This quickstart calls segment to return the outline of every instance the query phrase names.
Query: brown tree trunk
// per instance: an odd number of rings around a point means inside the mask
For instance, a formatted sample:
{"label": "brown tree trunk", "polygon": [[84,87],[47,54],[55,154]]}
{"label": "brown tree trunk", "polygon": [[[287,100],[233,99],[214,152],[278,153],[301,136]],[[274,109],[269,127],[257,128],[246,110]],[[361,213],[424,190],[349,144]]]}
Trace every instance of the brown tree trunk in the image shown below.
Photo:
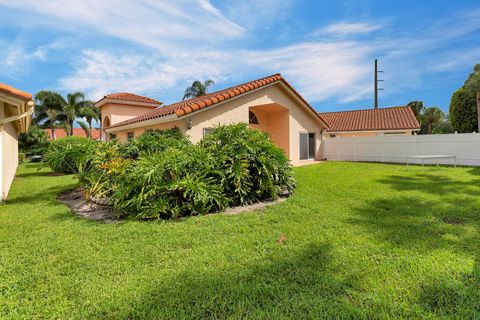
{"label": "brown tree trunk", "polygon": [[53,125],[51,129],[52,131],[51,130],[52,136],[52,140],[56,140],[56,138],[55,129]]}

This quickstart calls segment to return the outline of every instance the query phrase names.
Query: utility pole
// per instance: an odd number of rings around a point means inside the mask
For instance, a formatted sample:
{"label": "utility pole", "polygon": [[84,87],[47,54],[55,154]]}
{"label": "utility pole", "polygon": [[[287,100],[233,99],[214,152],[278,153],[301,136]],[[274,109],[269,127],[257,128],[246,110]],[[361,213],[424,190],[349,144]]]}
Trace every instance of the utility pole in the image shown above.
{"label": "utility pole", "polygon": [[376,58],[374,61],[374,108],[377,109],[378,109],[378,91],[383,90],[383,88],[378,88],[378,82],[382,82],[385,80],[378,79],[378,73],[383,73],[383,71],[379,71],[378,68],[378,62]]}

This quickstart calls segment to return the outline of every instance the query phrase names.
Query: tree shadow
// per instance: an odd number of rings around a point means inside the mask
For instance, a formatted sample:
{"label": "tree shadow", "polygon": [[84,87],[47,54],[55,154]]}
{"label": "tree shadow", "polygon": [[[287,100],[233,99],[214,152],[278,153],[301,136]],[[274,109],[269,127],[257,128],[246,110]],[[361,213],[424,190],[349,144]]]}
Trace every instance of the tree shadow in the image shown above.
{"label": "tree shadow", "polygon": [[461,318],[469,318],[480,317],[480,273],[479,269],[480,249],[479,231],[480,227],[480,197],[479,180],[474,178],[456,180],[440,175],[428,173],[413,173],[408,176],[394,175],[376,181],[398,192],[378,195],[355,209],[355,217],[348,220],[349,223],[360,226],[380,241],[395,247],[400,247],[427,254],[437,249],[471,257],[474,261],[473,271],[466,274],[459,275],[451,270],[446,270],[444,275],[432,274],[426,283],[419,283],[419,292],[418,303],[426,311],[439,316],[453,316]]}
{"label": "tree shadow", "polygon": [[170,318],[175,319],[224,319],[231,318],[240,319],[251,318],[255,319],[262,318],[272,319],[285,318],[316,318],[321,317],[332,318],[340,316],[347,318],[357,318],[362,314],[361,310],[355,307],[350,299],[350,292],[358,290],[358,275],[336,273],[332,261],[332,246],[327,243],[312,243],[301,250],[289,250],[286,245],[271,255],[247,265],[241,265],[231,262],[225,267],[214,270],[201,268],[181,273],[164,282],[152,284],[150,291],[136,299],[128,309],[121,311],[117,308],[103,309],[87,316],[87,318],[104,317],[135,319],[139,318],[146,319]]}

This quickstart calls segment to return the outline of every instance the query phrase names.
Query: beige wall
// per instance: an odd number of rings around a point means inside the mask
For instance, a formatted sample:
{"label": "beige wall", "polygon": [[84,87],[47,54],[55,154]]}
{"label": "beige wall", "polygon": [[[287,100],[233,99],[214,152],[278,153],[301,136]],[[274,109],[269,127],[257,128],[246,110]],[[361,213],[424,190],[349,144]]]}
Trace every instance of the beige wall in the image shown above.
{"label": "beige wall", "polygon": [[[10,189],[11,184],[13,181],[18,165],[18,137],[16,129],[13,123],[8,123],[4,125],[0,125],[1,144],[2,152],[2,171],[1,175],[2,191],[1,197],[2,199],[6,198]],[[2,102],[0,102],[0,118],[8,117],[5,110],[5,104]]]}
{"label": "beige wall", "polygon": [[[130,119],[154,110],[154,107],[147,107],[143,106],[122,104],[111,103],[107,103],[101,107],[101,112],[102,126],[105,125],[104,119],[107,118],[109,119],[111,125]],[[104,137],[102,135],[102,140]]]}
{"label": "beige wall", "polygon": [[[299,160],[299,152],[300,132],[308,132],[315,133],[316,139],[316,159],[321,160],[321,124],[312,114],[305,110],[298,100],[292,96],[279,83],[244,95],[224,103],[183,118],[177,121],[135,129],[121,130],[114,132],[120,140],[125,141],[127,133],[133,131],[136,137],[148,128],[166,128],[177,126],[188,136],[193,143],[200,141],[203,136],[203,129],[213,127],[219,124],[248,123],[249,110],[261,106],[266,110],[270,107],[278,107],[284,111],[273,115],[261,112],[257,115],[260,124],[265,123],[259,127],[270,133],[278,145],[288,151],[287,155],[294,165],[299,164],[309,160]],[[104,113],[110,112],[112,118],[117,117],[113,114],[117,110],[112,108]],[[187,123],[191,119],[193,128],[187,130]]]}

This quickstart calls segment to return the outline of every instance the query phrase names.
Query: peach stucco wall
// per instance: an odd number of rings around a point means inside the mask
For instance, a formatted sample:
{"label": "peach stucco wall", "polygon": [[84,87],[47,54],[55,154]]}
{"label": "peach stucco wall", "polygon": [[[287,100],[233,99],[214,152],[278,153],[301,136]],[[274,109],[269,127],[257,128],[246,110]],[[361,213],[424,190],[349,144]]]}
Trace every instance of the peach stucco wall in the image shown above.
{"label": "peach stucco wall", "polygon": [[101,107],[101,113],[102,125],[106,124],[105,123],[104,119],[108,118],[111,125],[130,119],[151,111],[155,108],[149,107],[123,104],[107,103]]}
{"label": "peach stucco wall", "polygon": [[[16,129],[13,123],[8,123],[4,125],[0,125],[0,129],[2,154],[2,172],[1,176],[2,190],[2,194],[0,195],[2,199],[6,198],[10,189],[11,184],[13,181],[18,165],[18,137]],[[0,118],[8,117],[5,110],[5,104],[2,102],[0,102]]]}
{"label": "peach stucco wall", "polygon": [[[299,152],[300,132],[306,132],[315,133],[316,141],[315,159],[321,160],[321,131],[322,127],[318,120],[301,106],[299,101],[290,95],[279,83],[247,94],[231,100],[221,105],[216,106],[194,114],[177,121],[146,127],[113,132],[120,140],[125,141],[127,136],[127,132],[134,132],[136,136],[140,134],[145,130],[149,128],[167,128],[175,126],[179,127],[190,139],[194,144],[203,138],[203,129],[213,127],[219,124],[230,124],[242,122],[248,123],[249,109],[255,107],[266,105],[279,105],[283,108],[284,112],[273,113],[263,112],[256,114],[260,123],[269,123],[262,128],[270,133],[277,144],[286,150],[287,155],[294,165],[309,160],[299,160]],[[192,120],[192,128],[187,130],[187,121]],[[114,118],[113,109],[111,107],[112,112],[111,117]]]}

